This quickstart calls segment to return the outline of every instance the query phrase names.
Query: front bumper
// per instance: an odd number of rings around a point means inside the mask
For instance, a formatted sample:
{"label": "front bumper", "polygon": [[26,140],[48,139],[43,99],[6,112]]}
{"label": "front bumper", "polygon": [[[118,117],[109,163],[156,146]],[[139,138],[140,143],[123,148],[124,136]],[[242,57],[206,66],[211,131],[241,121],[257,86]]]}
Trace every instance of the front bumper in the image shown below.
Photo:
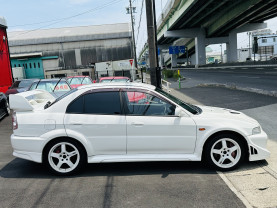
{"label": "front bumper", "polygon": [[267,134],[263,131],[259,134],[257,134],[248,136],[249,154],[249,161],[253,161],[262,160],[266,159],[270,157],[270,153],[267,149],[267,142],[268,138]]}
{"label": "front bumper", "polygon": [[14,150],[13,153],[13,155],[20,158],[29,160],[34,161],[40,163],[42,162],[42,153],[45,141],[45,140],[39,137],[25,137],[15,136],[13,133],[11,136],[11,143]]}

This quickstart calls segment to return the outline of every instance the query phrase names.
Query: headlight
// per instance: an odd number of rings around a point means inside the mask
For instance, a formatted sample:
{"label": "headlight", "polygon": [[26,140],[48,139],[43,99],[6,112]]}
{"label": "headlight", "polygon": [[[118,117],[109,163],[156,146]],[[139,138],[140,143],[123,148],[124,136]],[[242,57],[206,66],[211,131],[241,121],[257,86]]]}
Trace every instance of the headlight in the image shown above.
{"label": "headlight", "polygon": [[252,133],[253,135],[258,134],[262,133],[261,132],[261,127],[260,126],[258,127],[253,128]]}

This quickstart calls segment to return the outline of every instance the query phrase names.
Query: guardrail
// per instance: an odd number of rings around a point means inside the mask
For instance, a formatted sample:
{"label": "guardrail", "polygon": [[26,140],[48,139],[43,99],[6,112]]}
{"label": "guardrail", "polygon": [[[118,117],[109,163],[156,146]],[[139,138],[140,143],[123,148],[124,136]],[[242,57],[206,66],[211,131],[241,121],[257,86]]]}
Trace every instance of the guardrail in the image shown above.
{"label": "guardrail", "polygon": [[167,81],[162,79],[161,82],[162,80],[162,88],[167,90],[167,92],[170,92],[170,87],[171,83]]}

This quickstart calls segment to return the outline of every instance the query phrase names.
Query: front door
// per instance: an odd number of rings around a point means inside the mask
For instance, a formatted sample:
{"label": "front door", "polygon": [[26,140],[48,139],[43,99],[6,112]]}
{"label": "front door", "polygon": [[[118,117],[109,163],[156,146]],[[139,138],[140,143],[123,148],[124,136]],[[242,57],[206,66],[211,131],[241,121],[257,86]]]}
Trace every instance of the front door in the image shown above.
{"label": "front door", "polygon": [[130,90],[123,93],[126,105],[125,105],[127,128],[127,154],[184,154],[193,153],[194,151],[196,139],[196,126],[193,120],[188,116],[178,117],[180,116],[175,116],[175,110],[176,106],[171,102],[157,94],[153,94],[152,92]]}

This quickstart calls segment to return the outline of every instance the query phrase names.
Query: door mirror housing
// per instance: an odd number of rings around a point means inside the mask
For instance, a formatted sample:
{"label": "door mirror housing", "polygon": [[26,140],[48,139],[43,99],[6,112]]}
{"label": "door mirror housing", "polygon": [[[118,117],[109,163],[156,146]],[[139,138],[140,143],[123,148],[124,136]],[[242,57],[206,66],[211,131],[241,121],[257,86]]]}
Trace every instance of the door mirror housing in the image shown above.
{"label": "door mirror housing", "polygon": [[183,111],[183,109],[181,107],[177,106],[176,107],[175,112],[175,116],[181,117],[186,116],[188,115]]}

